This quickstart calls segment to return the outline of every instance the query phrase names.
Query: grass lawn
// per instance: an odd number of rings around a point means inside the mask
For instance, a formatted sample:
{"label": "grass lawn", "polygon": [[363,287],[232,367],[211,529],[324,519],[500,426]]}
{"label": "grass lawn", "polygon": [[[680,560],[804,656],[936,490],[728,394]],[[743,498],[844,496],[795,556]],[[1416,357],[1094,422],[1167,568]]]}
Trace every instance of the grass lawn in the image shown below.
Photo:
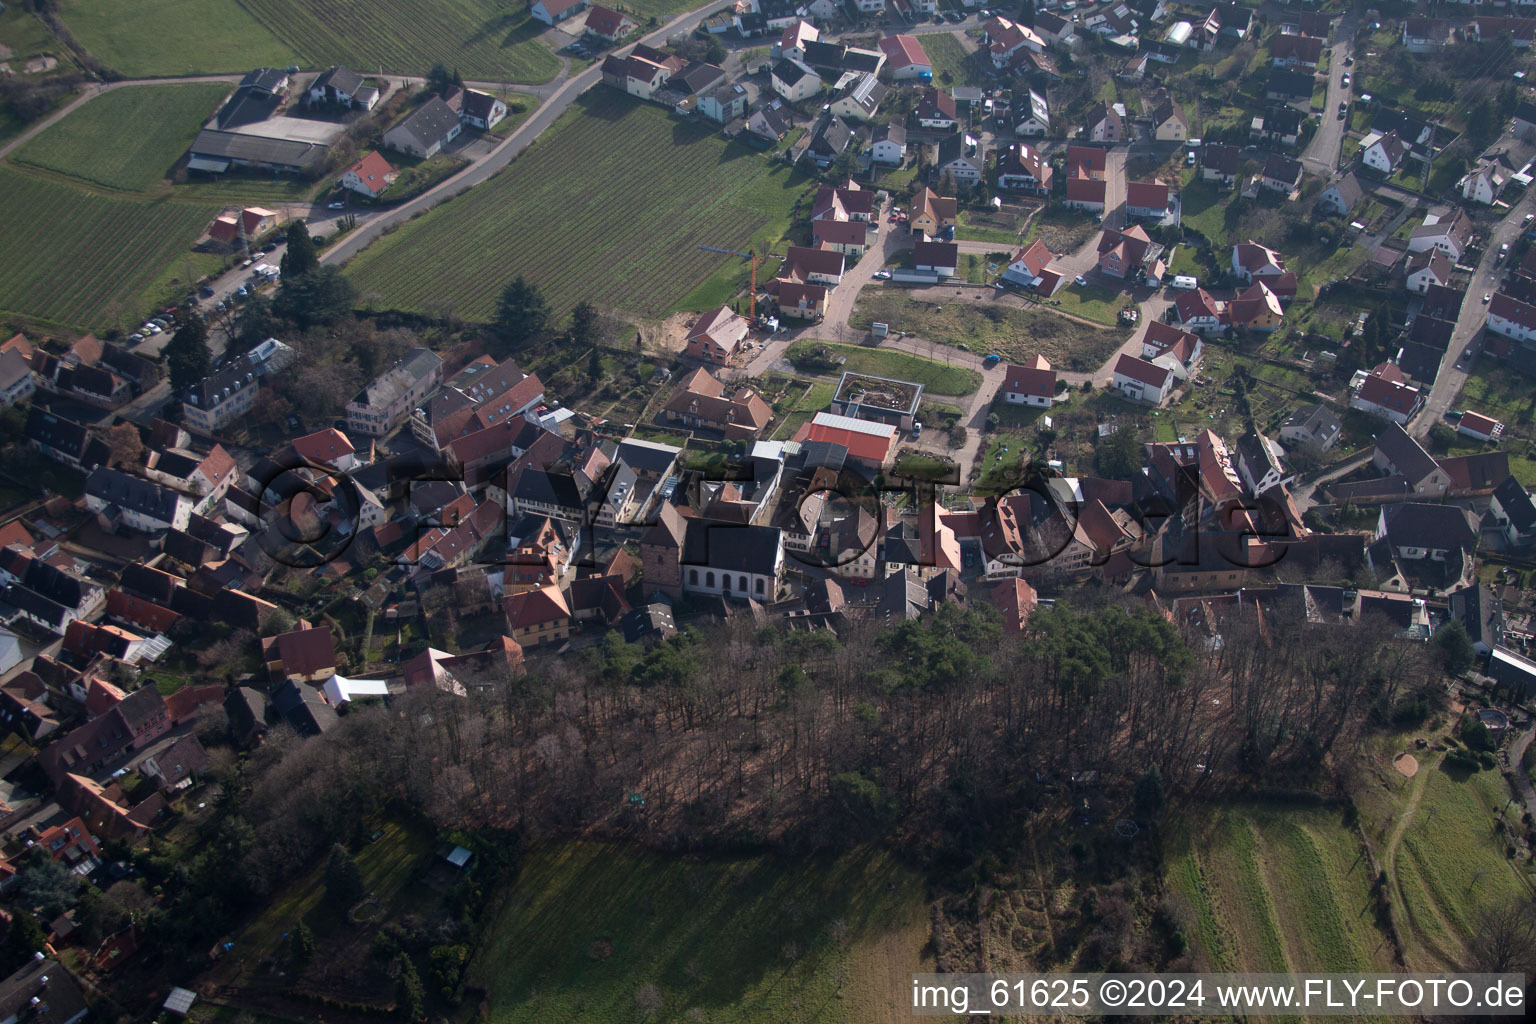
{"label": "grass lawn", "polygon": [[952,396],[971,394],[980,386],[981,376],[976,370],[948,365],[898,350],[845,345],[807,339],[796,342],[785,354],[798,368],[814,347],[825,345],[838,355],[847,359],[846,365],[838,369],[922,384],[927,392]]}
{"label": "grass lawn", "polygon": [[204,202],[220,206],[237,204],[274,206],[285,203],[309,203],[316,194],[327,186],[327,181],[308,181],[291,177],[275,177],[254,172],[232,171],[221,175],[193,174],[190,181],[172,186],[172,197],[181,200]]}
{"label": "grass lawn", "polygon": [[1047,302],[1062,311],[1109,326],[1116,326],[1118,322],[1118,313],[1130,300],[1126,293],[1098,284],[1091,283],[1084,288],[1069,282]]}
{"label": "grass lawn", "polygon": [[299,61],[299,55],[259,21],[237,0],[144,0],[127,5],[118,0],[62,0],[62,21],[90,53],[127,77],[205,73],[241,73],[260,66],[284,67]]}
{"label": "grass lawn", "polygon": [[450,305],[457,316],[487,320],[494,312],[501,283],[521,273],[537,284],[559,316],[584,298],[601,307],[658,318],[678,308],[702,308],[725,301],[746,281],[746,262],[700,250],[699,245],[766,251],[788,231],[795,204],[814,184],[803,175],[705,127],[677,121],[661,108],[605,89],[586,93],[557,125],[497,177],[411,221],[359,254],[348,271],[364,296],[377,295],[381,306],[418,311]]}
{"label": "grass lawn", "polygon": [[1217,248],[1229,243],[1229,229],[1226,218],[1227,206],[1234,196],[1234,191],[1218,188],[1215,184],[1198,181],[1193,181],[1185,186],[1180,196],[1183,224],[1200,232]]}
{"label": "grass lawn", "polygon": [[873,300],[862,295],[850,319],[850,327],[867,330],[872,320],[867,303],[878,300],[880,308],[893,307],[891,327],[940,344],[956,345],[965,344],[975,353],[999,353],[1008,361],[1019,362],[1038,352],[1059,369],[1074,372],[1093,372],[1125,339],[1124,333],[1077,322],[1038,308],[1020,308],[996,303],[981,305],[955,301],[941,306],[913,299],[907,292],[892,289],[883,291]]}
{"label": "grass lawn", "polygon": [[[1532,422],[1536,409],[1536,382],[1512,366],[1480,359],[1468,377],[1454,408],[1474,410],[1496,418],[1506,425],[1498,447],[1508,452],[1511,472],[1526,486],[1536,485],[1536,429]],[[1458,438],[1468,444],[1452,450],[1454,455],[1486,450],[1488,446],[1466,438]]]}
{"label": "grass lawn", "polygon": [[488,988],[490,1024],[579,1020],[613,1021],[635,1019],[637,990],[654,985],[663,1000],[659,1020],[731,1022],[856,1019],[874,1024],[908,1019],[905,973],[923,969],[928,928],[920,880],[885,854],[863,850],[840,858],[787,861],[764,856],[724,860],[690,860],[608,845],[566,843],[531,852],[469,971],[469,984]]}
{"label": "grass lawn", "polygon": [[15,170],[0,168],[0,252],[19,254],[26,258],[0,261],[0,310],[69,328],[98,329],[111,326],[126,327],[139,320],[158,296],[150,291],[189,249],[217,208],[167,201],[107,198],[39,179]]}
{"label": "grass lawn", "polygon": [[13,157],[18,163],[33,165],[120,191],[144,192],[164,179],[196,135],[200,127],[229,91],[225,83],[196,83],[190,84],[124,87],[97,96],[28,142]]}
{"label": "grass lawn", "polygon": [[498,93],[507,107],[507,115],[491,130],[490,134],[503,138],[510,134],[537,109],[541,102],[538,97],[528,93],[509,91],[504,94]]}
{"label": "grass lawn", "polygon": [[932,65],[935,84],[945,86],[963,85],[974,86],[987,86],[991,84],[974,62],[974,53],[968,53],[954,33],[934,33],[921,36],[920,42]]}
{"label": "grass lawn", "polygon": [[959,212],[955,233],[957,239],[993,243],[1010,247],[1017,247],[1024,229],[1027,211],[1005,208],[998,210],[982,210],[966,209]]}
{"label": "grass lawn", "polygon": [[1205,269],[1197,258],[1196,250],[1192,245],[1182,245],[1175,246],[1169,265],[1169,269],[1172,274],[1199,277],[1205,274]]}
{"label": "grass lawn", "polygon": [[1187,931],[1200,969],[1244,971],[1390,971],[1389,945],[1376,927],[1370,875],[1354,831],[1344,824],[1341,810],[1308,806],[1235,804],[1199,811],[1171,836],[1167,864],[1168,885],[1185,901],[1189,920]]}
{"label": "grass lawn", "polygon": [[836,391],[836,386],[833,382],[817,381],[811,383],[799,391],[791,392],[794,396],[786,410],[783,419],[773,433],[772,438],[776,440],[788,440],[818,412],[826,411]]}
{"label": "grass lawn", "polygon": [[275,34],[303,56],[302,64],[322,67],[334,63],[348,63],[361,69],[383,69],[384,73],[423,73],[439,61],[471,80],[545,82],[559,73],[558,59],[537,37],[547,27],[531,17],[524,5],[510,6],[491,0],[398,0],[371,8],[367,17],[359,17],[358,7],[347,0],[241,0],[246,8]]}
{"label": "grass lawn", "polygon": [[1101,229],[1089,214],[1049,206],[1034,217],[1021,244],[1026,246],[1039,238],[1054,252],[1059,254],[1075,252],[1091,238],[1097,235]]}

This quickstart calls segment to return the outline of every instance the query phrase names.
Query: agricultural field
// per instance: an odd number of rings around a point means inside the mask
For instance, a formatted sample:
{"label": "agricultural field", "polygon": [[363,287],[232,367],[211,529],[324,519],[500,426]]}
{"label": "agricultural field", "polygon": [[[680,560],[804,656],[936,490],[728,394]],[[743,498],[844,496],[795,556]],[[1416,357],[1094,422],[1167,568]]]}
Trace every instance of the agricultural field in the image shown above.
{"label": "agricultural field", "polygon": [[302,57],[300,63],[309,68],[347,63],[360,70],[422,74],[439,61],[471,80],[547,82],[559,72],[559,60],[537,37],[547,27],[529,16],[525,5],[509,6],[493,0],[401,0],[368,9],[367,17],[359,17],[358,6],[343,0],[244,0],[246,9]]}
{"label": "agricultural field", "polygon": [[379,305],[409,310],[451,307],[456,316],[487,321],[494,313],[501,282],[522,274],[538,285],[559,316],[584,298],[601,307],[658,319],[679,308],[698,310],[724,301],[746,282],[746,261],[699,250],[700,243],[742,251],[755,246],[760,252],[779,242],[789,228],[795,203],[814,185],[807,177],[703,126],[679,122],[664,110],[606,89],[586,94],[543,138],[492,180],[412,221],[364,250],[348,268],[363,297],[375,296]]}
{"label": "agricultural field", "polygon": [[861,851],[838,858],[786,862],[766,856],[739,859],[693,860],[592,843],[566,843],[530,852],[469,970],[468,983],[488,989],[490,1024],[579,1020],[707,1020],[717,1024],[790,1020],[830,1022],[848,1019],[853,1006],[858,1020],[875,1024],[908,1019],[911,1011],[898,1004],[912,970],[924,970],[928,924],[921,881],[883,852]]}
{"label": "agricultural field", "polygon": [[1342,809],[1306,805],[1234,804],[1203,811],[1171,837],[1167,862],[1167,882],[1182,900],[1185,920],[1181,922],[1199,969],[1268,972],[1332,970],[1369,972],[1391,970],[1390,944],[1376,925],[1372,880],[1355,831],[1344,822]]}
{"label": "agricultural field", "polygon": [[976,354],[998,353],[1007,361],[1019,362],[1039,352],[1059,370],[1071,372],[1094,372],[1126,339],[1125,332],[1094,326],[1039,309],[993,303],[979,304],[957,301],[940,306],[911,297],[905,290],[887,288],[875,290],[865,289],[850,318],[850,327],[865,331],[876,318],[871,311],[879,310],[879,319],[896,329],[940,345],[965,345]]}
{"label": "agricultural field", "polygon": [[129,86],[106,92],[85,104],[29,141],[12,156],[16,162],[39,167],[111,189],[143,193],[167,177],[172,165],[181,157],[202,124],[230,90],[225,83],[196,83],[175,85]]}
{"label": "agricultural field", "polygon": [[118,0],[61,0],[61,21],[91,54],[126,77],[245,72],[260,66],[284,67],[299,61],[299,55],[256,19],[236,0],[143,0],[127,5]]}
{"label": "agricultural field", "polygon": [[973,370],[949,365],[898,350],[837,344],[806,338],[790,346],[785,355],[801,369],[815,347],[824,346],[847,361],[837,372],[842,370],[923,384],[926,393],[954,396],[972,394],[981,384],[980,374]]}
{"label": "agricultural field", "polygon": [[43,180],[15,170],[0,168],[0,252],[26,254],[25,260],[9,260],[0,265],[0,313],[21,315],[64,327],[86,329],[130,326],[154,301],[153,287],[174,267],[216,212],[216,207],[151,200],[107,198]]}

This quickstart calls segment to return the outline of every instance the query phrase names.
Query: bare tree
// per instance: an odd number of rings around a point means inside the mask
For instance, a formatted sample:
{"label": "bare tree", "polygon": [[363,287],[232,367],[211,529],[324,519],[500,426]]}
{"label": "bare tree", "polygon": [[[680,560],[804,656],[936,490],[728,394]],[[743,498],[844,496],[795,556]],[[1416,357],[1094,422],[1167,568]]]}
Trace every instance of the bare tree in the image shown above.
{"label": "bare tree", "polygon": [[1469,943],[1469,970],[1488,973],[1531,973],[1536,970],[1536,908],[1529,901],[1486,906],[1479,915],[1478,924]]}

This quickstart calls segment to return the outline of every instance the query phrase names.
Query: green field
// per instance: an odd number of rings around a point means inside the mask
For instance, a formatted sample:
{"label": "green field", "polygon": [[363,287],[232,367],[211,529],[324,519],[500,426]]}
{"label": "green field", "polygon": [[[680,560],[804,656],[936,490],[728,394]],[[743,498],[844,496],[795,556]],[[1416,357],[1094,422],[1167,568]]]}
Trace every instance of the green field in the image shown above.
{"label": "green field", "polygon": [[[884,853],[860,852],[835,860],[804,858],[789,862],[765,856],[730,860],[691,860],[607,845],[570,843],[531,852],[470,968],[469,983],[487,988],[491,1023],[637,1020],[735,1022],[891,1022],[908,1019],[911,1011],[897,1004],[910,983],[905,975],[922,967],[928,930],[921,882]],[[660,1006],[644,1012],[642,992],[654,985]]]}
{"label": "green field", "polygon": [[238,0],[142,0],[128,5],[118,0],[62,0],[62,21],[93,56],[128,77],[206,73],[240,73],[262,66],[284,67],[298,61],[298,55],[242,7]]}
{"label": "green field", "polygon": [[380,305],[409,310],[451,306],[456,316],[483,320],[492,317],[502,283],[521,273],[540,286],[558,314],[582,300],[651,317],[722,302],[745,278],[744,261],[699,250],[700,243],[743,251],[755,244],[761,250],[778,242],[788,228],[795,201],[812,184],[803,175],[740,144],[728,142],[708,127],[679,122],[663,109],[603,88],[587,94],[537,143],[492,180],[410,222],[366,248],[348,268],[363,297],[377,296]]}
{"label": "green field", "polygon": [[32,139],[15,154],[14,160],[122,191],[143,192],[162,181],[196,135],[199,128],[230,89],[223,83],[122,87],[96,97]]}
{"label": "green field", "polygon": [[547,27],[531,18],[524,4],[508,5],[492,0],[395,0],[362,8],[346,0],[243,0],[247,10],[302,56],[302,65],[321,67],[337,63],[352,64],[357,71],[424,74],[436,61],[460,71],[465,78],[475,80],[545,82],[557,75],[560,64],[548,47],[535,38]]}
{"label": "green field", "polygon": [[1376,926],[1370,876],[1354,830],[1344,824],[1340,808],[1237,804],[1202,811],[1171,840],[1166,871],[1170,888],[1182,898],[1187,920],[1183,923],[1201,969],[1241,971],[1389,971],[1390,946]]}
{"label": "green field", "polygon": [[134,322],[155,301],[154,287],[196,239],[217,209],[212,207],[163,201],[107,198],[38,179],[20,172],[0,167],[0,251],[9,255],[0,265],[0,312],[27,316],[62,326],[91,329]]}
{"label": "green field", "polygon": [[975,370],[946,364],[897,350],[846,345],[806,339],[794,343],[785,354],[798,368],[813,348],[824,345],[848,362],[838,369],[922,384],[927,392],[954,396],[972,394],[981,384],[981,375]]}
{"label": "green field", "polygon": [[932,65],[935,83],[944,86],[961,85],[986,86],[991,84],[979,70],[973,53],[969,55],[954,33],[936,33],[920,36],[920,42]]}

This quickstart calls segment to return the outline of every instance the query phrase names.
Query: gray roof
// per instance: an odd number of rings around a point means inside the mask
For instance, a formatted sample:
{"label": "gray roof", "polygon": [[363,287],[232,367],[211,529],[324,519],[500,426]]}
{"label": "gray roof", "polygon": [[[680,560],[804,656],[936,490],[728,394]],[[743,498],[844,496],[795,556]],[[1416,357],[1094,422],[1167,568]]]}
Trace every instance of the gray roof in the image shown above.
{"label": "gray roof", "polygon": [[1271,70],[1266,87],[1266,92],[1275,92],[1285,96],[1311,97],[1314,86],[1314,75],[1309,72],[1305,73],[1277,68]]}
{"label": "gray roof", "polygon": [[364,80],[360,75],[343,66],[335,66],[322,73],[312,84],[311,89],[318,89],[328,86],[337,92],[352,96],[363,86]]}
{"label": "gray roof", "polygon": [[1449,594],[1449,609],[1452,617],[1461,621],[1473,643],[1484,643],[1491,646],[1502,639],[1503,606],[1492,590],[1480,583],[1475,583]]}
{"label": "gray roof", "polygon": [[782,532],[776,527],[729,524],[691,517],[687,522],[682,554],[682,565],[765,575],[772,575],[779,558]]}
{"label": "gray roof", "polygon": [[1536,504],[1525,489],[1514,476],[1510,474],[1493,492],[1492,498],[1497,499],[1501,508],[1519,533],[1527,533],[1536,528]]}
{"label": "gray roof", "polygon": [[173,522],[179,501],[184,500],[178,492],[141,478],[108,468],[97,468],[86,479],[85,494],[108,503],[168,523]]}
{"label": "gray roof", "polygon": [[872,141],[877,143],[881,141],[888,140],[898,145],[905,145],[906,139],[905,127],[897,123],[891,122],[879,126],[875,129]]}
{"label": "gray roof", "polygon": [[240,86],[259,89],[269,92],[275,91],[287,77],[286,72],[274,68],[264,67],[249,71],[241,80]]}
{"label": "gray roof", "polygon": [[201,409],[207,409],[217,406],[256,384],[258,376],[247,357],[242,355],[187,389],[184,399],[188,404]]}
{"label": "gray roof", "polygon": [[1453,550],[1474,551],[1477,543],[1478,532],[1469,512],[1457,506],[1410,502],[1383,505],[1382,514],[1385,521],[1387,538],[1393,548],[1418,548],[1428,550]]}
{"label": "gray roof", "polygon": [[1394,468],[1415,485],[1434,473],[1439,467],[1431,455],[1397,423],[1390,422],[1377,434],[1376,449],[1388,458]]}
{"label": "gray roof", "polygon": [[408,135],[419,148],[425,149],[447,140],[451,131],[460,124],[459,115],[441,97],[434,96],[423,104],[414,112],[388,130],[386,135],[399,131]]}
{"label": "gray roof", "polygon": [[189,150],[191,155],[211,159],[222,159],[274,165],[304,171],[317,167],[325,155],[326,147],[305,142],[205,129],[199,133]]}
{"label": "gray roof", "polygon": [[437,354],[426,348],[415,348],[367,385],[354,401],[360,404],[376,408],[389,406],[397,396],[409,390],[410,386],[431,374],[443,362]]}
{"label": "gray roof", "polygon": [[1363,195],[1363,190],[1353,172],[1347,171],[1341,175],[1328,186],[1328,190],[1337,192],[1347,208],[1352,208]]}
{"label": "gray roof", "polygon": [[1321,404],[1300,406],[1285,422],[1284,427],[1305,430],[1319,441],[1326,441],[1341,429],[1341,423],[1331,410]]}
{"label": "gray roof", "polygon": [[793,86],[807,76],[820,78],[812,68],[798,60],[791,58],[784,58],[772,68],[772,76],[788,86]]}
{"label": "gray roof", "polygon": [[34,957],[27,960],[20,969],[0,983],[0,1019],[22,1019],[28,1024],[67,1024],[84,1016],[89,1010],[85,997],[70,973],[54,960]]}
{"label": "gray roof", "polygon": [[840,155],[848,146],[853,134],[851,130],[843,120],[834,114],[821,122],[807,148],[811,152],[821,155]]}

